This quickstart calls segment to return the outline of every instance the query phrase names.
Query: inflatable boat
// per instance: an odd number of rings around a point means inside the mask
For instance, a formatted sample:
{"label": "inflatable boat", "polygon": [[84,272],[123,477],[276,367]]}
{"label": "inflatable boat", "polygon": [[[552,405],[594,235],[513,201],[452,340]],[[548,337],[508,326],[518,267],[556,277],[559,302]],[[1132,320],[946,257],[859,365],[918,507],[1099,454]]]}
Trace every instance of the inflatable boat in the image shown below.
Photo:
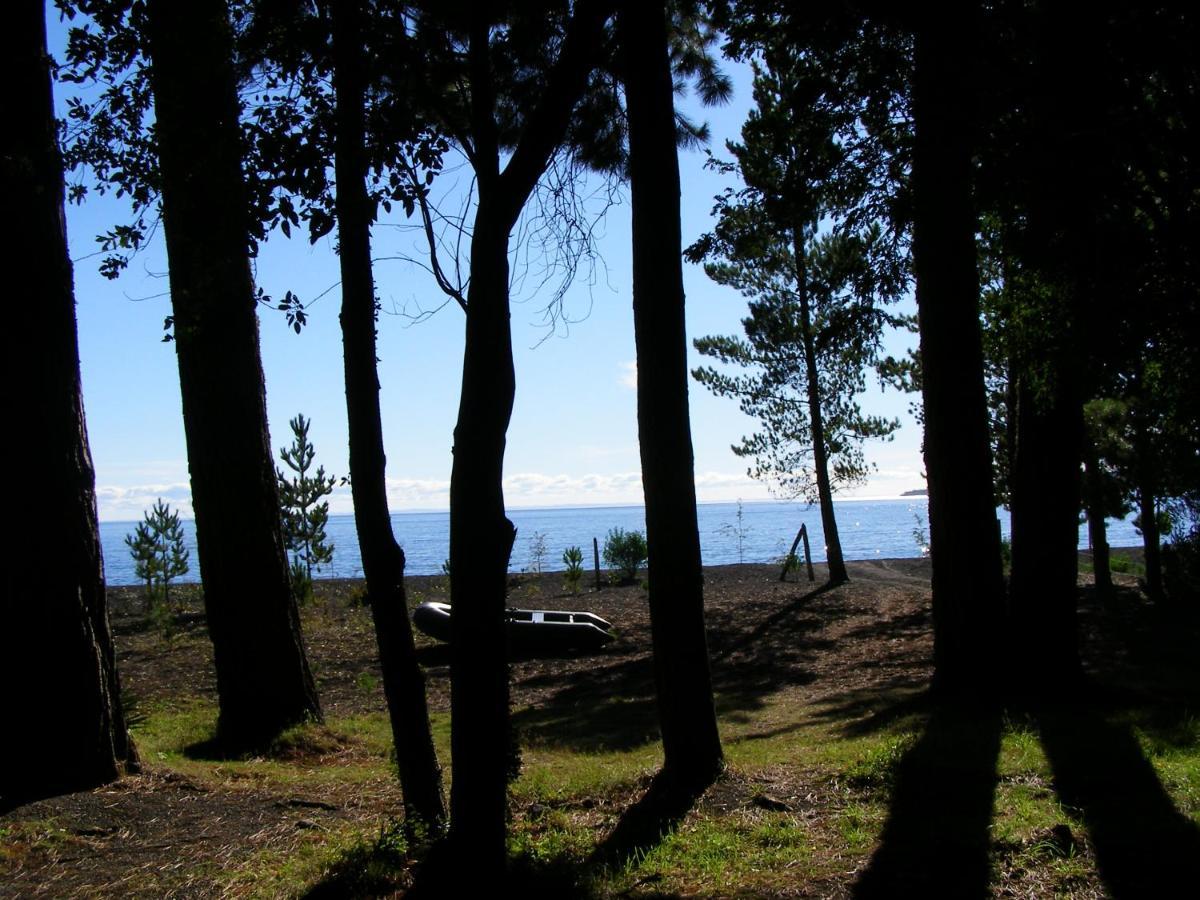
{"label": "inflatable boat", "polygon": [[[616,638],[612,624],[592,613],[579,611],[535,610],[509,608],[505,610],[506,629],[510,647],[515,650],[559,651],[572,650],[597,650]],[[430,601],[420,604],[412,614],[413,622],[421,632],[435,639],[448,642],[450,638],[450,604]]]}

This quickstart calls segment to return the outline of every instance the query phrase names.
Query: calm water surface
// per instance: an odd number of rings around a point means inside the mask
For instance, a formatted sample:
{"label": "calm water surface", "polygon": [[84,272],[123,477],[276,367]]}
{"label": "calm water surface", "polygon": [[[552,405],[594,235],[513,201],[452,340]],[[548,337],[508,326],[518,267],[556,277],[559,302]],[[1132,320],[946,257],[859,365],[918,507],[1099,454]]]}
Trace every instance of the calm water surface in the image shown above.
{"label": "calm water surface", "polygon": [[[764,501],[741,504],[733,503],[700,504],[697,511],[703,560],[705,565],[775,561],[785,555],[801,524],[807,525],[815,562],[826,559],[819,509],[799,503]],[[583,547],[586,569],[592,566],[592,539],[598,538],[602,550],[605,536],[612,527],[645,530],[643,506],[514,509],[508,512],[518,531],[511,567],[512,572],[536,568],[536,545],[543,544],[542,570],[561,570],[563,549],[572,546]],[[843,553],[848,560],[914,557],[924,552],[916,532],[928,535],[925,497],[835,502]],[[449,553],[449,518],[447,512],[398,513],[392,516],[393,531],[406,552],[409,575],[439,574]],[[332,565],[323,567],[318,577],[362,577],[362,568],[352,515],[330,516],[327,534],[335,549]],[[103,522],[100,527],[107,582],[114,585],[136,584],[132,561],[123,537],[134,530],[134,522]],[[1109,542],[1114,546],[1140,546],[1141,538],[1129,521],[1109,520]],[[193,521],[183,522],[192,569],[181,581],[199,580]],[[1009,513],[998,510],[1003,535],[1009,534]],[[1080,526],[1080,548],[1087,547],[1086,527]]]}

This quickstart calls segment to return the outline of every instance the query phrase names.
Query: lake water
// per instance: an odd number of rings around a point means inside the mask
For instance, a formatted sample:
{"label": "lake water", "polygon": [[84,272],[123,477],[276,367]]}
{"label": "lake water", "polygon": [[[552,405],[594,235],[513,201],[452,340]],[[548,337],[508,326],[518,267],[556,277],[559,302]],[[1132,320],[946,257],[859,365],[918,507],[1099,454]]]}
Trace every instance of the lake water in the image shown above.
{"label": "lake water", "polygon": [[[775,561],[785,555],[801,524],[807,525],[814,561],[825,560],[823,533],[818,508],[798,503],[767,501],[743,503],[740,529],[737,503],[708,503],[697,506],[703,561],[706,565]],[[543,570],[561,570],[563,549],[577,545],[584,550],[585,570],[592,567],[592,539],[598,538],[602,551],[605,536],[612,527],[644,530],[644,508],[640,506],[529,509],[511,509],[508,514],[518,529],[510,570],[517,572],[535,567],[531,556],[535,535],[544,535]],[[913,531],[928,533],[925,497],[876,500],[842,500],[835,503],[844,556],[849,560],[914,557],[923,553]],[[397,513],[392,518],[394,533],[406,551],[408,575],[439,574],[449,553],[449,517],[447,512]],[[323,568],[318,577],[362,577],[362,569],[352,515],[330,516],[327,533],[335,548],[332,564]],[[133,522],[104,522],[99,525],[108,585],[137,584],[124,536],[135,530]],[[1109,540],[1112,546],[1139,546],[1142,540],[1130,521],[1109,520]],[[193,521],[184,521],[185,537],[191,553],[191,571],[181,581],[199,580]],[[998,510],[1003,535],[1009,534],[1009,513]],[[1080,526],[1080,548],[1087,547],[1086,527]]]}

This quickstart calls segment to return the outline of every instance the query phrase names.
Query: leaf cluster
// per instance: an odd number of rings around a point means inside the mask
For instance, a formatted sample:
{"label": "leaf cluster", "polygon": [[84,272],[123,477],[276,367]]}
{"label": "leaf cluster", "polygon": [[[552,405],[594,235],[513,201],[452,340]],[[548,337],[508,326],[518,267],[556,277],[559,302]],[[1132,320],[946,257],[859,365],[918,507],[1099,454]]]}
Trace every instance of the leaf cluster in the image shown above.
{"label": "leaf cluster", "polygon": [[604,561],[609,567],[617,570],[620,578],[627,583],[636,580],[638,570],[647,560],[648,548],[645,536],[641,531],[631,530],[616,527],[607,532],[602,551]]}

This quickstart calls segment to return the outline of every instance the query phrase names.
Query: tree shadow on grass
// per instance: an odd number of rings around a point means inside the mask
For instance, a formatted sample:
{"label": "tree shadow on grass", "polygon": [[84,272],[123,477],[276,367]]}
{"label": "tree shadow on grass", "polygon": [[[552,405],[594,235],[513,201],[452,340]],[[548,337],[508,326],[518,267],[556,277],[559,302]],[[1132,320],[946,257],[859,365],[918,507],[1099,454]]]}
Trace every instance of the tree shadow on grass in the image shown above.
{"label": "tree shadow on grass", "polygon": [[588,865],[616,869],[644,856],[657,846],[676,829],[710,785],[681,784],[664,771],[659,770],[641,798],[625,810],[615,827],[588,859]]}
{"label": "tree shadow on grass", "polygon": [[992,819],[1002,723],[999,709],[979,710],[948,706],[935,709],[920,739],[904,755],[895,768],[889,812],[878,848],[853,887],[854,898],[878,898],[943,896],[959,898],[983,897],[989,893],[989,827]]}
{"label": "tree shadow on grass", "polygon": [[1055,789],[1063,805],[1078,811],[1084,821],[1095,853],[1100,876],[1113,898],[1170,897],[1180,886],[1200,884],[1200,829],[1176,808],[1129,724],[1109,721],[1093,698],[1084,702],[1062,707],[1034,710],[1032,714],[1053,773]]}
{"label": "tree shadow on grass", "polygon": [[[831,648],[832,642],[817,637],[817,633],[843,612],[836,606],[821,610],[819,615],[807,609],[810,601],[829,590],[823,586],[779,607],[759,603],[755,609],[710,610],[708,630],[712,662],[712,682],[716,707],[721,716],[735,716],[761,707],[769,696],[789,685],[805,684],[812,681],[811,662],[817,653]],[[543,704],[518,711],[512,719],[526,741],[588,752],[631,750],[657,740],[659,735],[652,659],[647,634],[644,648],[608,662],[598,654],[595,667],[559,684],[557,674],[526,679],[525,684],[533,688],[556,685]],[[747,623],[747,618],[766,607],[763,618]]]}

